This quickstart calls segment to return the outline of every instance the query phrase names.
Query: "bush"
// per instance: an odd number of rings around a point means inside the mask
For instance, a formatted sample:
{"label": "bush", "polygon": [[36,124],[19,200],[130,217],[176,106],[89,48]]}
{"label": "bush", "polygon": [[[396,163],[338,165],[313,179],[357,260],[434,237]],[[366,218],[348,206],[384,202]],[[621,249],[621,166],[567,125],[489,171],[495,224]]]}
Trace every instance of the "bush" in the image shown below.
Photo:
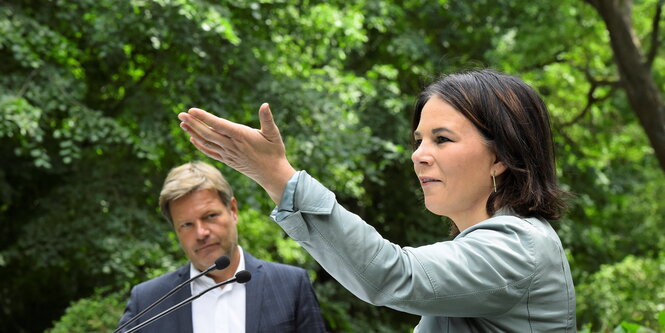
{"label": "bush", "polygon": [[72,303],[66,310],[65,314],[55,323],[53,328],[46,331],[46,333],[68,333],[72,332],[89,333],[107,333],[114,330],[123,312],[127,299],[128,290],[126,290],[110,293],[104,289],[99,289],[90,297],[81,299]]}
{"label": "bush", "polygon": [[662,324],[659,320],[659,313],[665,311],[665,260],[665,254],[661,254],[659,258],[643,258],[628,256],[621,262],[611,265],[605,265],[597,272],[590,276],[586,283],[579,285],[577,289],[577,314],[580,325],[586,324],[586,327],[593,327],[595,331],[609,332],[614,328],[622,327],[626,329],[635,323],[652,328],[660,328]]}

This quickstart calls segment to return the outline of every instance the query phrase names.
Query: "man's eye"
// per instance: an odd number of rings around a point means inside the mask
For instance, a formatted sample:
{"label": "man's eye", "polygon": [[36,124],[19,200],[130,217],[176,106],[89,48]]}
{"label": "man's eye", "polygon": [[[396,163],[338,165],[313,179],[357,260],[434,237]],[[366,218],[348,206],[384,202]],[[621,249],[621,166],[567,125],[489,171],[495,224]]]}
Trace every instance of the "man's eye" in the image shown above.
{"label": "man's eye", "polygon": [[206,216],[208,220],[209,219],[212,219],[216,218],[219,214],[210,214]]}
{"label": "man's eye", "polygon": [[180,226],[181,229],[187,228],[192,226],[192,223],[190,222],[186,222],[188,223],[182,223]]}

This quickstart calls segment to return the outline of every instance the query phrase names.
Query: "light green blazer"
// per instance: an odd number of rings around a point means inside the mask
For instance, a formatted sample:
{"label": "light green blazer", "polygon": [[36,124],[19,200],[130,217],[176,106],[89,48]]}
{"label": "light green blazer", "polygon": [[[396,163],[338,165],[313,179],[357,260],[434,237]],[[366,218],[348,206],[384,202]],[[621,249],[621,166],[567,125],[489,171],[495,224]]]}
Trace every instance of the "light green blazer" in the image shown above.
{"label": "light green blazer", "polygon": [[272,216],[288,235],[302,246],[339,282],[356,296],[367,302],[422,316],[414,332],[575,332],[575,294],[568,261],[558,236],[547,221],[536,218],[521,218],[511,214],[509,209],[502,209],[494,216],[463,231],[453,241],[445,241],[419,247],[401,247],[386,240],[371,226],[338,204],[334,194],[301,170],[290,179],[279,206],[273,212]]}

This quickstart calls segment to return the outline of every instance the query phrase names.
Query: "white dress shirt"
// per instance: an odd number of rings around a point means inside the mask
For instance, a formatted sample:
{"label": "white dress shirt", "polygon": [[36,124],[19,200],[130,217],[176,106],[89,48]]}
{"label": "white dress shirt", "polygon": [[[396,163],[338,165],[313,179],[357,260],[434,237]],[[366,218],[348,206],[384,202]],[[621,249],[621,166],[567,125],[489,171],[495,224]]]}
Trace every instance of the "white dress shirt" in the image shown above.
{"label": "white dress shirt", "polygon": [[[192,304],[192,311],[193,333],[245,333],[246,293],[245,284],[233,283],[224,286],[223,289],[219,288],[215,288],[197,299]],[[202,276],[191,283],[192,295],[195,295],[216,284],[214,280],[207,276]],[[240,257],[239,264],[235,273],[245,269],[244,255],[242,249],[238,246]],[[190,278],[201,273],[190,263]]]}

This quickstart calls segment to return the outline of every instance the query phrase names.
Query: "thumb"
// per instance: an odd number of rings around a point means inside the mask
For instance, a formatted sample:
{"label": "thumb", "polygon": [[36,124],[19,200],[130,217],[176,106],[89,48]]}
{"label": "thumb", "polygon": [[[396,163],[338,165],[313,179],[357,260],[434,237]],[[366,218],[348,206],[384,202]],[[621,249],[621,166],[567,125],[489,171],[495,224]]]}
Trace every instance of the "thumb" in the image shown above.
{"label": "thumb", "polygon": [[279,130],[275,123],[271,112],[268,103],[263,103],[259,110],[259,117],[261,128],[261,132],[268,140],[273,141],[276,139],[279,140],[280,136]]}

